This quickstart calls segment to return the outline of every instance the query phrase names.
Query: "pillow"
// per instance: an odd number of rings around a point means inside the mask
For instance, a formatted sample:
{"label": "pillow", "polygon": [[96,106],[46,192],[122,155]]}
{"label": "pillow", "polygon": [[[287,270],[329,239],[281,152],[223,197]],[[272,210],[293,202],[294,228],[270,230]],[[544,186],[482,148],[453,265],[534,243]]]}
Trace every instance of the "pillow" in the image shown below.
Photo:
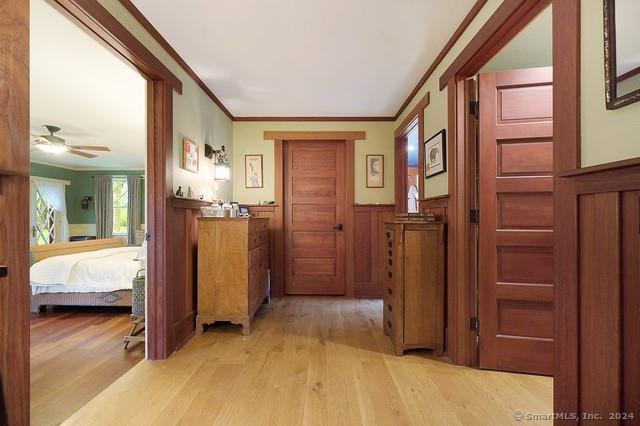
{"label": "pillow", "polygon": [[137,253],[136,257],[140,259],[143,259],[147,257],[147,243],[146,239],[145,239],[142,244]]}

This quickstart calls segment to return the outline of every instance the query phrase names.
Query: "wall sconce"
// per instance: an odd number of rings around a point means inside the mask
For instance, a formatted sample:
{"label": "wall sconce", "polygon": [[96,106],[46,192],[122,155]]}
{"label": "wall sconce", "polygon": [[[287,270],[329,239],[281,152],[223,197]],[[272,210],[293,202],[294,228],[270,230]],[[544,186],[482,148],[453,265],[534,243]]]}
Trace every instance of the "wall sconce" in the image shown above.
{"label": "wall sconce", "polygon": [[93,197],[89,196],[86,196],[82,198],[81,203],[81,208],[85,210],[88,210],[89,208],[89,203],[93,201]]}
{"label": "wall sconce", "polygon": [[211,145],[205,144],[205,157],[211,159],[215,158],[215,180],[222,182],[228,182],[230,179],[230,169],[229,160],[226,153],[225,146],[221,146],[221,150],[214,150]]}

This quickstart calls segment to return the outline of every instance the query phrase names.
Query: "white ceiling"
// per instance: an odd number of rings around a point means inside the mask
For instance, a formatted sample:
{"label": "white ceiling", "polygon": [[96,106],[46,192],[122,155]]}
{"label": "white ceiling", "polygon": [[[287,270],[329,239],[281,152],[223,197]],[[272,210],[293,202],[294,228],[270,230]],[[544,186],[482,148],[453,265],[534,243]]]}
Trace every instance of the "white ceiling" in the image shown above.
{"label": "white ceiling", "polygon": [[192,0],[186,3],[173,0],[132,0],[136,6],[235,116],[393,116],[422,75],[435,58],[472,6],[475,0],[251,0]]}
{"label": "white ceiling", "polygon": [[109,50],[95,41],[75,24],[52,7],[44,0],[30,0],[31,25],[30,56],[31,64],[30,101],[30,117],[31,133],[40,134],[47,133],[41,125],[50,124],[63,128],[57,135],[65,139],[67,144],[82,145],[106,145],[113,152],[94,152],[100,156],[92,160],[67,153],[55,155],[33,150],[30,157],[34,161],[81,169],[143,169],[145,164],[146,142],[146,81],[140,74]]}

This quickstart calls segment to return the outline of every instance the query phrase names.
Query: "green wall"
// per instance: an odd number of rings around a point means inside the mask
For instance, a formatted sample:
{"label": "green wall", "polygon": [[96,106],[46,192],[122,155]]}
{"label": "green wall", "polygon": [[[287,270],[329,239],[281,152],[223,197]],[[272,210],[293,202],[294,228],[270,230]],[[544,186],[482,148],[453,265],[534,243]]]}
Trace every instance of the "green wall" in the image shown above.
{"label": "green wall", "polygon": [[[67,217],[70,224],[95,224],[95,211],[93,202],[89,204],[89,209],[85,210],[81,208],[81,202],[84,196],[94,196],[94,191],[93,176],[98,175],[144,175],[144,170],[75,170],[46,165],[35,163],[31,163],[31,176],[71,181],[71,185],[66,188]],[[141,193],[142,202],[141,223],[145,223],[145,211],[146,207],[144,185],[143,185]]]}

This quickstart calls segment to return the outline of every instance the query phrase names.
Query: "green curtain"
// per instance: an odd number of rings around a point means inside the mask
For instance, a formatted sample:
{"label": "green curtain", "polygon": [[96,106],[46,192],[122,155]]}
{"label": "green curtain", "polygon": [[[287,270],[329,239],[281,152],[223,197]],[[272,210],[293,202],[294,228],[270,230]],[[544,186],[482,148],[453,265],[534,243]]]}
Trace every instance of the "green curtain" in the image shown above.
{"label": "green curtain", "polygon": [[141,181],[140,176],[127,176],[128,194],[127,224],[128,242],[129,245],[136,245],[136,231],[140,228],[141,206]]}
{"label": "green curtain", "polygon": [[113,228],[113,190],[112,177],[106,175],[104,176],[94,176],[94,186],[95,190],[94,194],[96,223],[96,239],[112,238]]}

